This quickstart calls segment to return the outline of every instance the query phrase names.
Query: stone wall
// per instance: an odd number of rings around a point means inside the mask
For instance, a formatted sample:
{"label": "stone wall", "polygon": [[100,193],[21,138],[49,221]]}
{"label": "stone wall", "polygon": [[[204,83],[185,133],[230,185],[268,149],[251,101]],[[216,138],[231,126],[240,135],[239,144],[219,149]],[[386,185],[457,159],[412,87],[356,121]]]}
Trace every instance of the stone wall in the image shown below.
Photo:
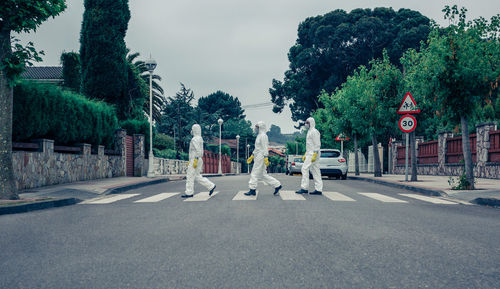
{"label": "stone wall", "polygon": [[[116,131],[115,136],[115,148],[114,153],[106,154],[103,146],[97,146],[94,155],[90,144],[79,144],[80,149],[80,153],[62,153],[54,151],[54,141],[46,139],[36,140],[39,145],[38,151],[13,151],[13,165],[16,188],[19,190],[35,188],[43,186],[89,180],[125,176],[126,168],[126,131],[121,129]],[[144,176],[147,172],[147,161],[144,157],[144,135],[134,135],[134,176]]]}
{"label": "stone wall", "polygon": [[[188,161],[168,159],[158,158],[154,158],[154,167],[155,175],[165,175],[182,174],[180,175],[186,174]],[[231,162],[231,173],[233,174],[237,173],[237,168],[241,166],[241,164],[235,162]]]}
{"label": "stone wall", "polygon": [[54,152],[54,141],[45,139],[40,141],[41,150],[36,152],[22,151],[13,151],[13,164],[16,188],[19,190],[51,185],[103,178],[115,177],[124,175],[123,162],[122,157],[118,155],[104,155],[104,146],[99,146],[96,154],[91,154],[91,148],[89,144],[83,144],[82,152],[78,154],[62,153]]}
{"label": "stone wall", "polygon": [[[477,157],[477,161],[474,166],[474,177],[500,179],[500,163],[492,163],[488,162],[488,150],[490,146],[489,132],[496,130],[496,123],[484,123],[476,126],[476,134],[477,140],[476,145]],[[458,176],[463,174],[464,170],[463,164],[447,163],[446,162],[447,139],[453,137],[453,133],[449,132],[440,132],[438,138],[438,164],[419,164],[417,168],[417,173],[420,175]],[[393,174],[405,174],[405,165],[397,165],[396,160],[397,155],[396,150],[392,153],[393,161]],[[393,142],[391,146],[402,145],[404,144],[401,142]],[[409,165],[409,174],[411,174],[411,162]],[[416,148],[418,157],[418,142]]]}

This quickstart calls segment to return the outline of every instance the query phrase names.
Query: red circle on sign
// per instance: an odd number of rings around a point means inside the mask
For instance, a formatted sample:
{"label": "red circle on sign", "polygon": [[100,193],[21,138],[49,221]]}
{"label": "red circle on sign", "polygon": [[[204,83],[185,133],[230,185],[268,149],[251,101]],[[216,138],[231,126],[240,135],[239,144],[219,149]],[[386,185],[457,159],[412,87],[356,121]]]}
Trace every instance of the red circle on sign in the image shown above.
{"label": "red circle on sign", "polygon": [[412,132],[416,128],[417,122],[416,118],[411,115],[407,114],[402,116],[399,121],[399,127],[403,132],[408,133]]}

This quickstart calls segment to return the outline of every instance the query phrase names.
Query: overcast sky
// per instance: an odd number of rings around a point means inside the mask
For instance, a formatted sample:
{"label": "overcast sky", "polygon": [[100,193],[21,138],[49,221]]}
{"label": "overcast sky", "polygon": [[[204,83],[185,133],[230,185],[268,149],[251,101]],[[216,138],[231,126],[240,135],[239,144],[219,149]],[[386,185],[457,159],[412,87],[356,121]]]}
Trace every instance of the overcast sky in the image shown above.
{"label": "overcast sky", "polygon": [[[394,0],[390,1],[382,0],[347,1],[333,0],[176,0],[129,0],[131,15],[126,38],[126,45],[133,52],[139,52],[144,59],[150,55],[159,63],[155,72],[163,78],[161,84],[167,96],[172,96],[180,89],[180,81],[193,90],[196,98],[221,90],[239,98],[243,106],[270,102],[269,90],[273,78],[281,80],[289,64],[287,57],[288,50],[296,42],[298,25],[308,17],[322,15],[336,9],[343,9],[347,11],[358,8],[391,7],[395,10],[406,8],[416,10],[445,26],[447,22],[443,19],[441,10],[446,5],[466,6],[469,19],[482,16],[488,19],[494,15],[500,13],[500,0],[473,0],[453,1],[431,0],[410,1]],[[67,0],[67,8],[61,15],[42,24],[37,33],[21,34],[22,42],[33,41],[37,49],[45,51],[44,61],[35,65],[60,65],[59,57],[63,51],[79,51],[79,40],[83,10],[83,0]],[[282,114],[273,114],[271,105],[262,108],[245,110],[246,118],[255,123],[260,120],[280,126],[284,134],[295,131],[288,107]]]}

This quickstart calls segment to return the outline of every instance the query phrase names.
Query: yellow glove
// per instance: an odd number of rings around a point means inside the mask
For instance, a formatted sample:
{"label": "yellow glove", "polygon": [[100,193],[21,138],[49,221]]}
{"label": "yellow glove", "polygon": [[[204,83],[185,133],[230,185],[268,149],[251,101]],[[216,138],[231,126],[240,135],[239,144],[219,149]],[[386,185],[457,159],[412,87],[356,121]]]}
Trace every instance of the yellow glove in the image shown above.
{"label": "yellow glove", "polygon": [[302,158],[303,163],[304,162],[306,157],[305,153]]}
{"label": "yellow glove", "polygon": [[247,160],[247,164],[253,163],[252,162],[254,158],[254,157],[252,154]]}
{"label": "yellow glove", "polygon": [[264,160],[265,166],[268,167],[269,166],[269,162],[268,157],[265,157]]}
{"label": "yellow glove", "polygon": [[193,168],[197,168],[198,160],[198,158],[195,158],[193,161]]}
{"label": "yellow glove", "polygon": [[187,166],[188,168],[190,164],[190,161],[188,161]]}
{"label": "yellow glove", "polygon": [[313,162],[315,162],[317,158],[317,154],[318,153],[314,152],[311,160]]}

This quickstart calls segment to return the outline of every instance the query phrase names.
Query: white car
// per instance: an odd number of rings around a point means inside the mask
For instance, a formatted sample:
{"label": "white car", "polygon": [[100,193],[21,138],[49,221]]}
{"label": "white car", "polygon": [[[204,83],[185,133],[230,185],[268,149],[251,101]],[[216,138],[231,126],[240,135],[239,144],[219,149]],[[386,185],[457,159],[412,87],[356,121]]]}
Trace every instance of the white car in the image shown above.
{"label": "white car", "polygon": [[[321,149],[320,152],[320,159],[319,157],[321,175],[331,177],[338,177],[344,180],[347,178],[348,167],[347,160],[341,156],[341,152],[336,149]],[[310,179],[312,179],[312,175],[310,173]]]}

